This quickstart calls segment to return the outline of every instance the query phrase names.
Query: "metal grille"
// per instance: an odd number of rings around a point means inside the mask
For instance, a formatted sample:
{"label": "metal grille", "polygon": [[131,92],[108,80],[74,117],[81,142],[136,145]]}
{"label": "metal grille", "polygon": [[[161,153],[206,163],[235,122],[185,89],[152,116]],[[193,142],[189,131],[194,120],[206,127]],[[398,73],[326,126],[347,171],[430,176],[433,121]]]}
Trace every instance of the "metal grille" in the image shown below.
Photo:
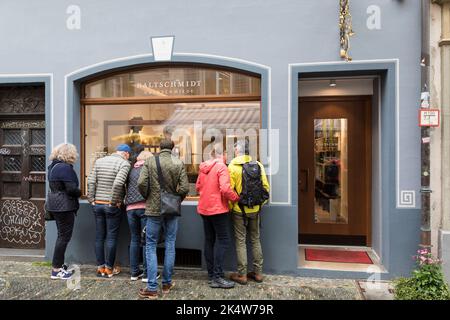
{"label": "metal grille", "polygon": [[4,140],[4,145],[21,145],[22,143],[21,134],[21,130],[12,129],[14,130],[7,129],[9,130],[3,130]]}
{"label": "metal grille", "polygon": [[45,145],[45,130],[43,129],[34,129],[32,130],[31,131],[31,144],[34,145]]}
{"label": "metal grille", "polygon": [[[201,268],[201,250],[176,248],[175,251],[176,252],[175,259],[175,266],[180,267],[186,267]],[[157,248],[157,256],[158,262],[164,262],[164,248]]]}
{"label": "metal grille", "polygon": [[4,164],[3,170],[6,171],[21,171],[22,163],[22,159],[19,157],[21,156],[3,156]]}
{"label": "metal grille", "polygon": [[43,156],[32,156],[31,159],[31,171],[36,171],[45,172],[45,157]]}

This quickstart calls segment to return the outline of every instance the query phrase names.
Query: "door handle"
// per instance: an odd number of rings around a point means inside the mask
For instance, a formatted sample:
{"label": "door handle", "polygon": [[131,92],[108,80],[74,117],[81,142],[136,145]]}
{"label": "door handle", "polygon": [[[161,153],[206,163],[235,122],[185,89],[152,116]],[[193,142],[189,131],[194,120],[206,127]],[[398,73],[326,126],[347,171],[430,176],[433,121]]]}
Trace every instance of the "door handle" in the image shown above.
{"label": "door handle", "polygon": [[[303,192],[308,192],[309,190],[309,169],[301,169],[300,171],[301,173],[305,173],[306,174],[305,177],[305,182],[302,189],[300,190]],[[301,182],[303,180],[300,180],[300,184]]]}

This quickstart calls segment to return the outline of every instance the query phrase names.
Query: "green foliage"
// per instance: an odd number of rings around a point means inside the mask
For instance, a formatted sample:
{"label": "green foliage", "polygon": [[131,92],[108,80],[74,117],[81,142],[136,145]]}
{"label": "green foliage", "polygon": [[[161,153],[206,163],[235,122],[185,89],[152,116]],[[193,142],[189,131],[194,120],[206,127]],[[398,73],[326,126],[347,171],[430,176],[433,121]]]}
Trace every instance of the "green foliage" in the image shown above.
{"label": "green foliage", "polygon": [[414,270],[410,278],[401,278],[394,281],[395,300],[450,300],[450,293],[448,285],[445,280],[442,270],[440,261],[433,258],[431,254],[427,249],[417,251],[419,255],[415,257],[418,268]]}
{"label": "green foliage", "polygon": [[46,267],[50,267],[52,266],[52,262],[50,261],[46,261],[42,262],[32,262],[32,266]]}

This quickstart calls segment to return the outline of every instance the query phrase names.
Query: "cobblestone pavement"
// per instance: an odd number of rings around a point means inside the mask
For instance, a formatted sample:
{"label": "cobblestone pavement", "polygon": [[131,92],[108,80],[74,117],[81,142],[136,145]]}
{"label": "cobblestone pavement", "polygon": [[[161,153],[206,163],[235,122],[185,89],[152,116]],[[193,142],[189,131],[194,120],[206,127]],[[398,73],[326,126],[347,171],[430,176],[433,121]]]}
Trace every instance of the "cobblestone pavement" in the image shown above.
{"label": "cobblestone pavement", "polygon": [[[318,299],[327,300],[360,300],[362,297],[356,281],[351,280],[322,279],[272,275],[267,275],[264,282],[260,284],[252,282],[245,286],[237,285],[232,289],[226,290],[208,288],[206,272],[201,271],[176,269],[173,279],[176,285],[172,292],[159,299],[171,299],[182,300],[186,299],[201,300],[205,299],[220,300],[233,300],[244,299],[261,300],[278,299],[295,300],[299,299],[306,300]],[[128,269],[123,268],[122,273],[110,279],[96,278],[95,273],[96,267],[81,265],[80,272],[81,278],[79,283],[80,288],[76,290],[68,288],[68,284],[64,280],[50,280],[50,267],[45,263],[9,261],[0,261],[0,300],[17,299],[68,299],[72,300],[97,299],[109,299],[132,300],[139,299],[137,291],[145,285],[140,281],[130,282]],[[75,286],[74,280],[69,285]]]}

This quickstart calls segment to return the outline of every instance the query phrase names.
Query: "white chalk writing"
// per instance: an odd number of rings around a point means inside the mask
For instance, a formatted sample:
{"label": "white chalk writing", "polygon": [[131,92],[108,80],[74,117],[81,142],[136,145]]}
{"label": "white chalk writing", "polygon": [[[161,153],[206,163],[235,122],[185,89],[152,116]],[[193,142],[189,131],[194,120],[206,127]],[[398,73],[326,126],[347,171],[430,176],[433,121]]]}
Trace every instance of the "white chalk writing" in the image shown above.
{"label": "white chalk writing", "polygon": [[36,154],[45,154],[45,147],[30,147],[30,149],[31,153]]}
{"label": "white chalk writing", "polygon": [[9,155],[11,152],[11,150],[6,148],[1,148],[0,151],[0,155]]}
{"label": "white chalk writing", "polygon": [[29,244],[40,244],[44,231],[44,227],[43,220],[36,205],[29,201],[23,200],[4,200],[0,212],[0,238],[11,243],[16,243],[24,245]]}
{"label": "white chalk writing", "polygon": [[21,179],[24,181],[29,182],[45,182],[45,176],[43,175],[31,175],[27,176],[25,176]]}
{"label": "white chalk writing", "polygon": [[0,126],[3,129],[18,129],[37,128],[45,128],[45,121],[10,121],[6,122],[2,122]]}

